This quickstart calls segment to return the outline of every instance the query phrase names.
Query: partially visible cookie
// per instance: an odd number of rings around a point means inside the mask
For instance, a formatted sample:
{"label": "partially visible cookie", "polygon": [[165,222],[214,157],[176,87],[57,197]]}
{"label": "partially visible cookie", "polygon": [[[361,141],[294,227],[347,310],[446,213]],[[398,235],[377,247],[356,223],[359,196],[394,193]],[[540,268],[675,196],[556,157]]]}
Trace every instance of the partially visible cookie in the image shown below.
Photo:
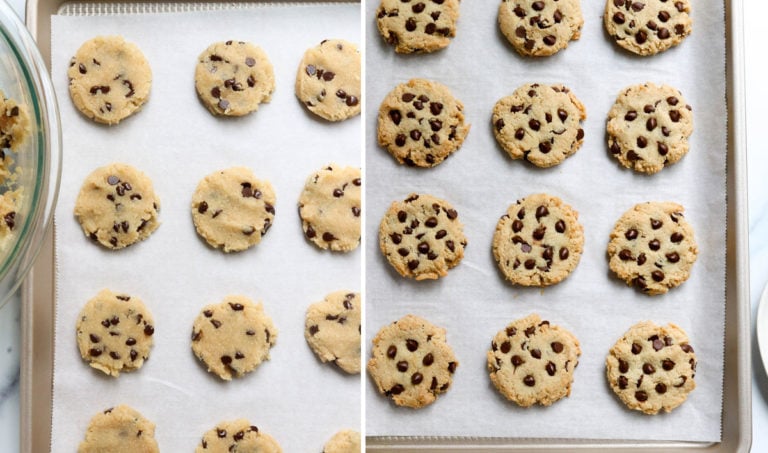
{"label": "partially visible cookie", "polygon": [[379,243],[380,249],[391,265],[400,275],[418,280],[435,279],[446,276],[449,269],[457,266],[462,259],[467,242],[457,211],[447,202],[431,195],[412,193],[403,202],[393,202],[382,219],[379,230]]}
{"label": "partially visible cookie", "polygon": [[447,47],[456,33],[456,25],[459,15],[460,0],[382,0],[377,10],[377,26],[381,35],[387,43],[394,46],[396,53],[432,52]]}
{"label": "partially visible cookie", "polygon": [[513,159],[524,159],[539,167],[550,167],[558,164],[577,151],[583,143],[584,131],[581,126],[586,117],[585,107],[568,88],[560,84],[550,85],[534,83],[521,86],[510,95],[498,100],[493,109],[492,120],[496,140]]}
{"label": "partially visible cookie", "polygon": [[343,252],[351,251],[359,246],[361,235],[361,172],[359,168],[351,167],[341,167],[335,164],[330,164],[309,176],[299,199],[299,212],[305,237],[321,249]]}
{"label": "partially visible cookie", "polygon": [[323,40],[318,46],[308,49],[305,53],[299,65],[296,78],[295,89],[296,96],[312,113],[330,121],[341,121],[360,114],[361,108],[361,54],[355,45],[347,41],[338,39]]}
{"label": "partially visible cookie", "polygon": [[265,312],[261,303],[255,303],[243,296],[229,295],[221,303],[208,305],[203,308],[194,323],[192,333],[192,349],[195,354],[207,367],[209,371],[228,381],[233,377],[241,377],[254,369],[265,360],[269,359],[270,348],[276,343],[277,331],[271,319]]}
{"label": "partially visible cookie", "polygon": [[160,223],[158,217],[160,202],[154,191],[152,182],[146,174],[127,164],[115,163],[94,170],[85,180],[76,201],[74,214],[81,226],[85,235],[91,239],[110,249],[121,249],[147,238],[156,230]]}
{"label": "partially visible cookie", "polygon": [[634,324],[616,343],[611,349],[606,359],[606,375],[612,389],[627,407],[648,414],[656,414],[662,410],[669,413],[685,401],[689,393],[695,389],[696,356],[685,331],[671,322],[665,326],[659,326],[649,320]]}
{"label": "partially visible cookie", "polygon": [[581,10],[579,0],[502,0],[498,12],[498,20],[500,29],[507,39],[519,54],[526,56],[549,56],[567,47],[570,40],[578,40],[584,21]]}
{"label": "partially visible cookie", "polygon": [[644,202],[636,205],[621,216],[611,233],[607,251],[611,270],[629,285],[636,287],[646,294],[651,295],[665,294],[671,288],[678,286],[689,278],[691,269],[697,258],[698,250],[692,227],[683,216],[684,206],[671,202]]}
{"label": "partially visible cookie", "polygon": [[326,296],[323,301],[311,304],[306,312],[304,337],[314,352],[322,362],[333,362],[347,373],[356,374],[361,371],[361,313],[362,309],[360,293],[346,291],[336,291]]}
{"label": "partially visible cookie", "polygon": [[323,453],[359,453],[362,451],[361,442],[361,436],[359,432],[350,430],[338,431],[331,439],[326,442],[323,449]]}
{"label": "partially visible cookie", "polygon": [[398,162],[413,166],[432,167],[439,164],[447,157],[460,148],[470,129],[470,124],[465,124],[462,103],[454,97],[447,87],[434,81],[422,79],[413,79],[397,86],[384,98],[378,113],[378,143],[392,154]]}
{"label": "partially visible cookie", "polygon": [[689,0],[607,0],[603,19],[606,30],[619,46],[636,54],[644,56],[657,54],[681,43],[692,31],[691,6]]}
{"label": "partially visible cookie", "polygon": [[155,424],[143,417],[137,410],[125,405],[120,405],[97,414],[92,418],[85,434],[85,438],[78,447],[78,453],[101,453],[105,452],[116,453],[154,453],[159,452],[158,445],[154,437]]}
{"label": "partially visible cookie", "polygon": [[373,339],[372,357],[367,364],[368,371],[375,382],[380,393],[389,397],[399,406],[418,408],[434,403],[439,394],[446,392],[452,383],[452,377],[458,365],[457,361],[451,348],[446,342],[446,331],[415,315],[408,315],[382,328]]}
{"label": "partially visible cookie", "polygon": [[81,46],[71,60],[67,73],[69,80],[69,92],[75,106],[81,113],[97,122],[110,125],[116,124],[140,109],[149,98],[152,80],[152,73],[149,64],[140,49],[134,44],[126,41],[120,36],[100,36],[87,41]]}
{"label": "partially visible cookie", "polygon": [[[3,91],[0,89],[0,149],[6,149],[17,150],[30,133],[30,121],[26,106],[12,99],[6,97]],[[4,152],[1,160],[5,160]]]}
{"label": "partially visible cookie", "polygon": [[208,452],[215,453],[237,452],[250,453],[281,453],[282,449],[276,440],[268,434],[261,431],[247,420],[243,419],[225,421],[218,424],[213,428],[205,433],[200,443],[195,449],[195,453],[204,453]]}

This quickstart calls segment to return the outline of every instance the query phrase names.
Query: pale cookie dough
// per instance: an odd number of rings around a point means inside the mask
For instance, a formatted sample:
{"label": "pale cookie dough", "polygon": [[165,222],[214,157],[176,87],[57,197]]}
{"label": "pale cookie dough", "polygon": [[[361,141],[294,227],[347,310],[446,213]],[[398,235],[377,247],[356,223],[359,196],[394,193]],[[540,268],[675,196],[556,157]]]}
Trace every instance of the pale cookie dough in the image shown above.
{"label": "pale cookie dough", "polygon": [[612,389],[627,407],[648,414],[656,414],[661,411],[669,412],[683,403],[696,386],[694,380],[697,365],[696,356],[685,331],[677,325],[670,323],[665,326],[659,326],[650,321],[644,321],[634,325],[616,343],[610,351],[606,359],[606,375]]}
{"label": "pale cookie dough", "polygon": [[351,167],[341,167],[335,164],[329,164],[308,177],[299,199],[299,212],[305,237],[319,248],[339,252],[348,252],[357,248],[361,238],[361,199],[362,185],[360,168]]}
{"label": "pale cookie dough", "polygon": [[130,165],[119,163],[114,163],[97,169],[88,176],[82,186],[76,201],[74,214],[81,226],[85,235],[91,239],[110,249],[121,249],[147,238],[156,230],[160,223],[158,217],[161,202],[154,191],[152,182],[147,175]]}
{"label": "pale cookie dough", "polygon": [[154,437],[155,425],[129,406],[121,405],[106,410],[96,415],[92,418],[85,434],[85,438],[78,447],[78,453],[159,453],[158,445]]}
{"label": "pale cookie dough", "polygon": [[208,371],[214,373],[227,382],[233,377],[241,377],[254,369],[265,360],[269,359],[270,348],[276,343],[277,331],[271,319],[265,312],[260,302],[255,304],[244,296],[229,295],[222,303],[209,305],[203,308],[194,323],[192,333],[192,351],[207,367]]}
{"label": "pale cookie dough", "polygon": [[212,247],[221,249],[227,253],[245,250],[259,243],[274,221],[276,197],[269,181],[256,179],[250,169],[243,167],[233,167],[209,174],[198,185],[192,199],[192,217],[197,232]]}
{"label": "pale cookie dough", "polygon": [[338,39],[323,40],[317,47],[310,48],[306,51],[299,65],[296,78],[295,89],[296,96],[312,113],[330,121],[341,121],[360,114],[361,108],[361,54],[355,45],[347,41]]}
{"label": "pale cookie dough", "polygon": [[414,408],[419,408],[433,403],[440,394],[448,390],[458,363],[451,348],[446,342],[446,331],[415,315],[408,315],[382,328],[373,339],[372,357],[367,364],[368,372],[374,380],[380,393],[392,398],[396,405]]}
{"label": "pale cookie dough", "polygon": [[69,92],[75,106],[81,113],[97,122],[110,125],[116,124],[140,109],[149,98],[152,81],[152,74],[150,66],[140,49],[134,44],[126,41],[120,36],[99,36],[83,43],[71,60],[67,73],[69,80]]}
{"label": "pale cookie dough", "polygon": [[323,301],[310,305],[306,313],[304,336],[310,347],[322,362],[333,362],[340,368],[346,372],[352,374],[360,373],[361,367],[361,313],[362,309],[360,293],[346,291],[337,291],[326,296]]}
{"label": "pale cookie dough", "polygon": [[603,19],[606,30],[619,46],[636,54],[644,56],[653,55],[680,44],[692,31],[691,6],[689,0],[607,0]]}
{"label": "pale cookie dough", "polygon": [[[6,97],[3,91],[0,89],[0,155],[3,161],[0,167],[0,176],[8,176],[2,174],[7,172],[9,165],[5,162],[6,158],[4,149],[17,150],[30,134],[30,121],[26,106],[12,99]],[[2,177],[0,182],[4,181],[6,177]]]}
{"label": "pale cookie dough", "polygon": [[623,214],[611,233],[607,251],[611,270],[629,285],[634,286],[649,295],[665,294],[670,288],[677,287],[689,278],[691,269],[697,258],[698,250],[692,227],[683,216],[684,206],[671,202],[648,202],[638,204]]}
{"label": "pale cookie dough", "polygon": [[519,54],[526,56],[549,56],[567,47],[571,40],[579,40],[581,33],[581,29],[584,23],[579,0],[502,0],[498,12],[498,22],[501,31]]}
{"label": "pale cookie dough", "polygon": [[275,87],[274,71],[270,60],[262,49],[248,42],[230,40],[213,44],[200,54],[195,72],[195,87],[202,102],[213,115],[242,116],[259,109],[259,104],[269,102]]}
{"label": "pale cookie dough", "polygon": [[386,42],[394,46],[395,51],[399,53],[432,52],[447,47],[456,33],[456,25],[459,15],[460,0],[382,0],[377,10],[377,26],[381,35]]}
{"label": "pale cookie dough", "polygon": [[22,202],[23,194],[22,190],[16,190],[12,191],[8,191],[0,195],[0,250],[7,244],[11,244],[11,238],[15,237],[13,233],[16,227],[17,223],[21,221],[20,217],[17,213],[18,208]]}
{"label": "pale cookie dough", "polygon": [[205,433],[200,443],[195,449],[195,453],[265,453],[281,453],[283,450],[275,439],[255,426],[245,419],[221,422],[215,427]]}
{"label": "pale cookie dough", "polygon": [[351,430],[338,431],[331,439],[329,439],[325,444],[322,453],[361,453],[362,449],[361,444],[361,436],[359,432]]}
{"label": "pale cookie dough", "polygon": [[494,106],[492,120],[496,140],[512,159],[524,159],[539,167],[550,167],[558,164],[577,151],[583,143],[584,135],[582,123],[586,118],[586,108],[567,87],[558,84],[550,85],[534,83],[521,86],[514,93],[499,100]]}

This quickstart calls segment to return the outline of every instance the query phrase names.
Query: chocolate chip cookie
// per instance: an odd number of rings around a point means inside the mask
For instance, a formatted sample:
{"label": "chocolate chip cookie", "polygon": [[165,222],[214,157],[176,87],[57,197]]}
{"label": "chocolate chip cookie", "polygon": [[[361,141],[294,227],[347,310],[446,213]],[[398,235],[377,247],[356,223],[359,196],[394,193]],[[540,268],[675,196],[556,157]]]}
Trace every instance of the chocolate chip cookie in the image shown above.
{"label": "chocolate chip cookie", "polygon": [[195,450],[196,453],[242,452],[247,453],[251,452],[258,453],[281,453],[282,449],[276,440],[268,434],[261,431],[247,420],[243,419],[227,421],[219,423],[215,427],[204,434],[202,440]]}
{"label": "chocolate chip cookie", "polygon": [[359,453],[362,451],[361,442],[361,436],[359,432],[350,430],[338,431],[331,439],[326,442],[323,449],[323,453]]}
{"label": "chocolate chip cookie", "polygon": [[336,291],[326,296],[323,301],[310,305],[306,313],[304,336],[310,347],[322,362],[333,362],[340,368],[346,372],[352,374],[360,373],[361,367],[361,298],[359,293],[344,291]]}
{"label": "chocolate chip cookie", "polygon": [[[16,101],[5,96],[4,92],[0,89],[0,149],[6,149],[17,150],[30,134],[30,124],[29,117],[26,106],[20,104]],[[3,162],[2,169],[6,170],[8,166],[5,162],[6,158],[3,152],[2,160]]]}
{"label": "chocolate chip cookie", "polygon": [[78,447],[78,453],[100,453],[104,452],[117,453],[159,453],[158,445],[154,437],[155,424],[145,418],[137,411],[127,405],[120,405],[97,414],[92,418],[85,434],[85,438]]}
{"label": "chocolate chip cookie", "polygon": [[382,0],[377,10],[377,26],[381,35],[387,43],[394,46],[396,53],[432,52],[447,47],[456,33],[456,25],[459,15],[460,0]]}
{"label": "chocolate chip cookie", "polygon": [[498,22],[501,31],[519,54],[526,56],[549,56],[567,47],[571,40],[578,40],[584,22],[579,0],[502,0],[498,12]]}
{"label": "chocolate chip cookie", "polygon": [[298,98],[312,113],[330,121],[341,121],[360,114],[361,108],[361,54],[355,45],[347,41],[338,39],[323,40],[318,46],[308,49],[305,53],[297,71],[295,86],[295,93]]}
{"label": "chocolate chip cookie", "polygon": [[606,30],[619,46],[636,54],[645,56],[657,54],[681,43],[692,32],[691,6],[689,0],[607,0],[603,19]]}

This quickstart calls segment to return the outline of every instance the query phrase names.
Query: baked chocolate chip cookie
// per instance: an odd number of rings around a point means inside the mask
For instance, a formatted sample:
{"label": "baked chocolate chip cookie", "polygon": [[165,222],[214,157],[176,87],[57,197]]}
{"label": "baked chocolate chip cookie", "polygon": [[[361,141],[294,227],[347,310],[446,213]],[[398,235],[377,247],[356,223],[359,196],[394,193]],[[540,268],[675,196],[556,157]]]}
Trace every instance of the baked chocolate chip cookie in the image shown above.
{"label": "baked chocolate chip cookie", "polygon": [[526,56],[549,56],[567,47],[571,40],[578,40],[584,21],[581,10],[579,0],[502,0],[498,12],[498,20],[500,29],[507,39],[519,54]]}
{"label": "baked chocolate chip cookie", "polygon": [[691,6],[689,0],[607,0],[603,19],[606,30],[616,42],[621,47],[636,54],[644,56],[657,54],[681,43],[692,32]]}
{"label": "baked chocolate chip cookie", "polygon": [[377,10],[377,26],[381,35],[387,43],[394,46],[396,53],[432,52],[447,47],[456,33],[456,25],[459,15],[460,0],[382,0]]}

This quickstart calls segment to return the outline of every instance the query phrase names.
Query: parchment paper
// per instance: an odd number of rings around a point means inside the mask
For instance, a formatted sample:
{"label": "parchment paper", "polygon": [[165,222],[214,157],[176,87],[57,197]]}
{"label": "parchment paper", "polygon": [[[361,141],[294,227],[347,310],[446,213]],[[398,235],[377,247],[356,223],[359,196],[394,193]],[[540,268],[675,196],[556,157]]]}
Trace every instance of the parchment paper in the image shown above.
{"label": "parchment paper", "polygon": [[[378,394],[372,381],[366,377],[366,427],[368,436],[477,436],[492,437],[720,441],[723,372],[726,199],[725,194],[726,172],[725,31],[723,3],[711,0],[693,2],[694,32],[680,46],[653,57],[634,57],[611,42],[601,23],[605,0],[582,0],[585,22],[581,38],[553,57],[535,59],[519,57],[497,28],[497,1],[462,2],[457,36],[446,50],[426,55],[397,56],[375,30],[375,0],[366,4],[368,55],[366,123],[367,207],[366,286],[367,290],[366,353],[370,358],[370,341],[379,328],[411,312],[447,329],[447,338],[460,363],[450,390],[430,406],[419,410],[400,409]],[[498,271],[490,247],[497,220],[515,200],[540,191],[556,195],[578,210],[585,233],[585,248],[579,266],[563,283],[544,289],[527,289],[506,284]],[[609,349],[632,324],[647,319],[660,324],[675,323],[686,329],[698,358],[695,389],[685,403],[671,413],[648,416],[628,410],[613,393],[606,381],[604,361]],[[574,333],[581,342],[582,354],[570,396],[549,407],[519,408],[498,393],[488,379],[485,355],[494,334],[513,320],[534,312]],[[606,251],[609,235],[619,217],[637,202],[672,200],[684,205],[686,218],[693,225],[700,252],[689,281],[665,295],[651,298],[628,287],[608,270]],[[473,126],[462,148],[437,167],[425,170],[400,166],[375,142],[376,115],[380,101],[397,84],[416,77],[434,79],[448,86],[464,104],[466,117]],[[694,126],[690,151],[680,162],[650,177],[621,168],[607,150],[605,131],[607,113],[623,87],[648,81],[676,86],[694,109]],[[541,170],[525,162],[511,160],[494,140],[490,117],[494,103],[526,82],[565,83],[587,107],[584,147],[557,167]],[[391,201],[404,199],[410,192],[430,193],[451,202],[458,211],[469,241],[464,260],[441,281],[409,281],[398,276],[378,250],[377,235],[380,219]]]}

